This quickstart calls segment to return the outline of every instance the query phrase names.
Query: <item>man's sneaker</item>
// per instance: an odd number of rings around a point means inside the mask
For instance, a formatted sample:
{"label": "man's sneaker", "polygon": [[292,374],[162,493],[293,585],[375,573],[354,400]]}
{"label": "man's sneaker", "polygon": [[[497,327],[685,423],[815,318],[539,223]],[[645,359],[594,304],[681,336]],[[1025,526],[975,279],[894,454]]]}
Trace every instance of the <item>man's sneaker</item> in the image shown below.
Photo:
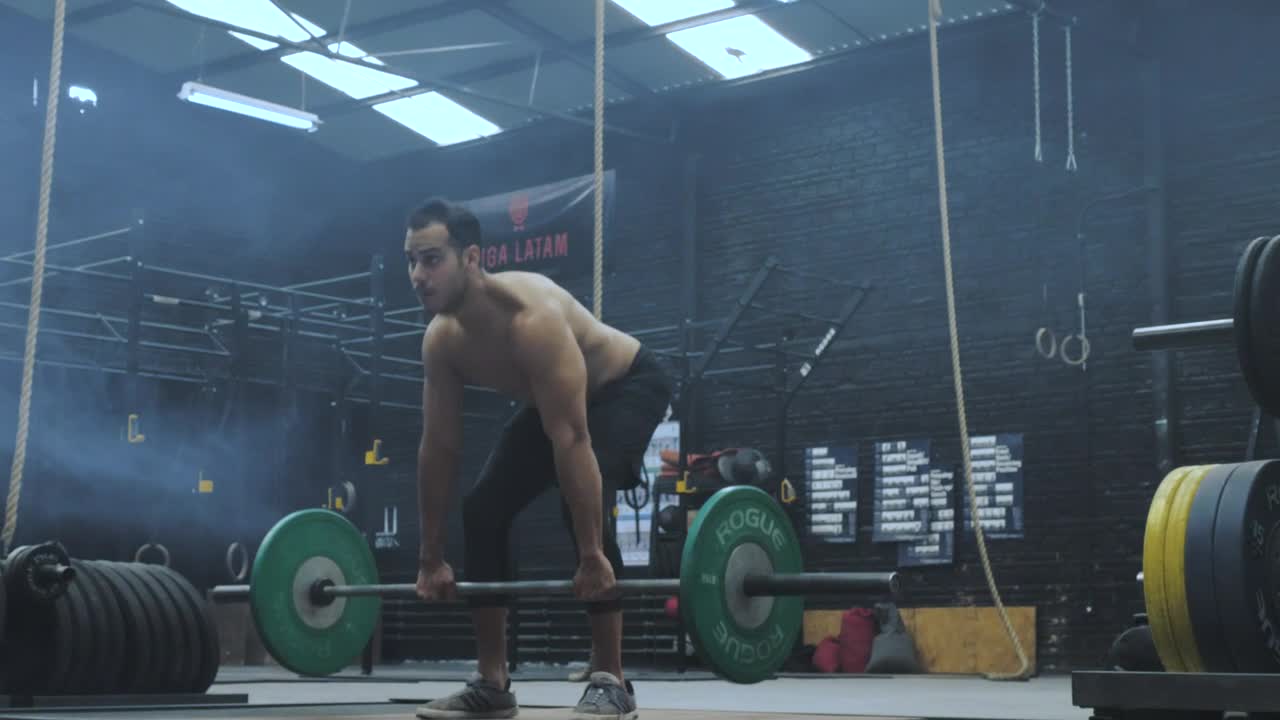
{"label": "man's sneaker", "polygon": [[607,718],[614,720],[633,720],[638,716],[633,687],[629,681],[624,685],[612,674],[600,671],[591,673],[588,687],[570,717],[574,720],[600,720]]}
{"label": "man's sneaker", "polygon": [[514,693],[510,692],[510,679],[504,689],[487,682],[476,672],[467,682],[465,688],[448,696],[434,700],[418,708],[416,714],[420,718],[443,718],[463,720],[479,719],[510,718],[517,717],[518,707]]}

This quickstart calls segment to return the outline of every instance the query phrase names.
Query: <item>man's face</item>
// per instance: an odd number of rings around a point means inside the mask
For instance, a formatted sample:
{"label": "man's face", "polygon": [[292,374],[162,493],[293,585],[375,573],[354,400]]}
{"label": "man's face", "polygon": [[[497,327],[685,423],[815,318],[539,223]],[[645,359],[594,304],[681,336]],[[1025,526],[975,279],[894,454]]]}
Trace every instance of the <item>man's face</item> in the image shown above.
{"label": "man's face", "polygon": [[433,223],[422,229],[406,231],[405,249],[410,281],[424,308],[431,314],[447,314],[456,310],[460,305],[468,283],[467,269],[462,255],[450,245],[447,228],[443,224]]}

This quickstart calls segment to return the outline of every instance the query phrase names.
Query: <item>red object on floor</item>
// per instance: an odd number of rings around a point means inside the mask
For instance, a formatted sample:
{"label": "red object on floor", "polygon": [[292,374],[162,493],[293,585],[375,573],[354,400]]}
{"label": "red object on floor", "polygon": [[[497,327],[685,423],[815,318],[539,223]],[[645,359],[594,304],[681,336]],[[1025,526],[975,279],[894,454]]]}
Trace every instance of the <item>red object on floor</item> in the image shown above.
{"label": "red object on floor", "polygon": [[836,673],[839,669],[840,645],[836,638],[829,636],[820,642],[814,652],[812,662],[816,669],[824,673]]}
{"label": "red object on floor", "polygon": [[864,673],[871,654],[872,646],[877,630],[875,617],[873,611],[867,608],[854,608],[844,612],[842,616],[841,631],[839,637],[839,648],[840,670],[845,673]]}

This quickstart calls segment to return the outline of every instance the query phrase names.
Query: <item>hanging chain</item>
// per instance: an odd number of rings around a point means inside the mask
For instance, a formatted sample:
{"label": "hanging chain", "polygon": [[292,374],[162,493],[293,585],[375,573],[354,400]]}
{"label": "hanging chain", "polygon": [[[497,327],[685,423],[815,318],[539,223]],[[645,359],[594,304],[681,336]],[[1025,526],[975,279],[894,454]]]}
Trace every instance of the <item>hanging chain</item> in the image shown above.
{"label": "hanging chain", "polygon": [[1040,60],[1040,14],[1038,10],[1033,16],[1033,57],[1035,129],[1035,149],[1034,154],[1036,162],[1043,162],[1041,122]]}
{"label": "hanging chain", "polygon": [[1067,89],[1067,108],[1068,154],[1066,165],[1068,171],[1074,172],[1077,168],[1074,146],[1074,118],[1073,95],[1073,76],[1072,55],[1071,26],[1066,26],[1065,31],[1065,58]]}

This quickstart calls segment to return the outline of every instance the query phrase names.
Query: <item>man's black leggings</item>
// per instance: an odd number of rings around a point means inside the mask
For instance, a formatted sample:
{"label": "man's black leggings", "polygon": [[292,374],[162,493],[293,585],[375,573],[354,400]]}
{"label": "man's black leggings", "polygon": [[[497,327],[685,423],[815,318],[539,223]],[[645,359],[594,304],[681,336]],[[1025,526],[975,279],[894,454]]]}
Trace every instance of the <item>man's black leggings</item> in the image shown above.
{"label": "man's black leggings", "polygon": [[[548,488],[558,485],[553,449],[543,428],[536,408],[525,406],[506,424],[474,487],[463,497],[465,579],[472,582],[513,581],[509,556],[509,533],[517,514]],[[672,394],[671,382],[651,351],[641,347],[627,374],[592,393],[587,400],[588,430],[602,477],[603,547],[617,578],[622,579],[623,563],[614,532],[613,510],[618,491],[633,488],[639,481],[638,470],[655,429],[665,416]],[[508,596],[468,596],[470,607],[507,606]],[[621,607],[619,599],[586,604],[590,613],[615,611]],[[577,546],[569,506],[562,498],[562,518],[577,552]]]}

